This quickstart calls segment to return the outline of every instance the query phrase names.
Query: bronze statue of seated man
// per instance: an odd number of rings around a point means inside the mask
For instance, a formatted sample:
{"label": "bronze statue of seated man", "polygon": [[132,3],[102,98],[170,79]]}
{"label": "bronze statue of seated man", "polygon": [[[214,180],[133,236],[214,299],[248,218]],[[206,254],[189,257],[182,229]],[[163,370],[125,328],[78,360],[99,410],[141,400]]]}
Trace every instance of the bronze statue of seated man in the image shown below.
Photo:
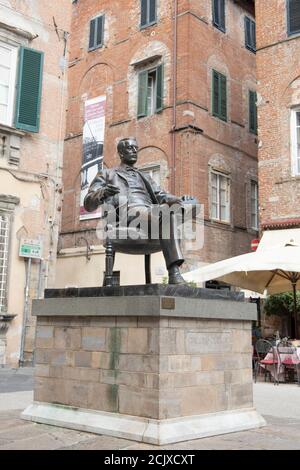
{"label": "bronze statue of seated man", "polygon": [[[148,218],[151,223],[152,212],[152,208],[157,205],[161,206],[165,205],[172,206],[177,205],[182,205],[184,201],[188,201],[193,198],[186,196],[180,198],[161,189],[150,177],[138,170],[135,166],[138,156],[138,145],[135,138],[126,138],[119,141],[117,148],[121,161],[120,167],[109,169],[104,169],[98,173],[90,186],[88,193],[85,198],[84,205],[86,210],[90,212],[96,210],[99,205],[106,204],[118,211],[120,208],[120,200],[126,201],[128,218],[127,221],[128,226],[134,219],[137,212],[140,216]],[[164,256],[169,276],[169,284],[181,284],[185,282],[180,273],[179,267],[184,261],[180,246],[180,241],[177,235],[176,221],[176,217],[170,217],[169,237],[167,239],[161,235],[162,231],[160,225],[159,230],[159,243]],[[157,217],[158,222],[161,226],[161,218]],[[151,243],[151,236],[148,242]]]}

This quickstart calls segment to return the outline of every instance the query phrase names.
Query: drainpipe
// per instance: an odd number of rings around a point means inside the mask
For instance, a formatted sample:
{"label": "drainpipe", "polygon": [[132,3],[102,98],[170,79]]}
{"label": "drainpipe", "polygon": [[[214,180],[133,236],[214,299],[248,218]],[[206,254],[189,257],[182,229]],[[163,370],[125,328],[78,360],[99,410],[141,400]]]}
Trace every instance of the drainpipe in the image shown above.
{"label": "drainpipe", "polygon": [[174,195],[175,191],[175,183],[176,161],[176,133],[175,131],[177,122],[176,121],[176,112],[177,90],[177,33],[178,17],[177,19],[178,13],[178,0],[174,0],[174,10],[173,33],[173,108],[171,137],[171,191]]}
{"label": "drainpipe", "polygon": [[19,365],[21,368],[24,364],[24,355],[25,347],[26,329],[27,321],[29,314],[29,304],[30,300],[29,295],[30,285],[31,273],[31,269],[32,259],[28,257],[27,266],[26,280],[25,291],[24,307],[23,314],[22,328],[21,341],[20,352]]}

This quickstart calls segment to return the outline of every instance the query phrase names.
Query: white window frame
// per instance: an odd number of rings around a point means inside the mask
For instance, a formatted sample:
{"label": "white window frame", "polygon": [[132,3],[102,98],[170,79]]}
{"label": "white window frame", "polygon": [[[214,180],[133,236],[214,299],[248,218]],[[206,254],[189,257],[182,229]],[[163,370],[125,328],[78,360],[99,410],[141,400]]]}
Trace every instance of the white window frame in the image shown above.
{"label": "white window frame", "polygon": [[[229,175],[213,169],[210,173],[210,195],[211,193],[210,202],[210,209],[211,219],[217,221],[226,223],[230,223],[231,218],[230,209],[230,196],[231,180]],[[226,181],[226,206],[221,206],[221,178],[224,178]],[[217,200],[214,202],[213,199],[213,175],[217,177],[217,187],[216,185]],[[226,207],[227,217],[222,219],[222,210],[221,212],[222,207]],[[216,204],[216,211],[217,213],[215,217],[213,214],[213,205]]]}
{"label": "white window frame", "polygon": [[0,44],[1,46],[10,50],[12,54],[12,64],[11,71],[9,88],[8,97],[8,111],[6,120],[2,120],[0,115],[0,123],[11,127],[13,125],[14,111],[15,100],[16,92],[16,79],[17,69],[18,51],[18,47],[12,45],[5,42],[0,39]]}
{"label": "white window frame", "polygon": [[[160,185],[160,179],[161,181],[160,174],[160,165],[155,165],[151,166],[147,166],[140,168],[140,171],[145,174],[147,174],[159,187]],[[155,173],[158,177],[157,177],[153,174]]]}
{"label": "white window frame", "polygon": [[147,110],[148,116],[155,114],[156,93],[157,72],[156,69],[154,69],[149,71],[148,72],[147,95]]}
{"label": "white window frame", "polygon": [[[300,108],[296,108],[291,110],[291,161],[292,169],[291,167],[292,175],[293,176],[300,176],[300,138],[299,136],[299,141],[298,143],[297,132],[297,128],[300,128],[300,126],[297,127],[297,114],[298,112],[300,116]],[[298,145],[299,147],[299,153],[298,150]]]}
{"label": "white window frame", "polygon": [[[250,215],[251,219],[250,220],[252,229],[257,231],[258,229],[258,220],[259,222],[258,213],[258,185],[257,181],[251,179],[250,184]],[[253,206],[252,202],[255,201],[255,211],[253,211]],[[255,189],[254,193],[255,193],[253,196],[253,189]],[[255,223],[253,223],[253,219],[255,219]]]}

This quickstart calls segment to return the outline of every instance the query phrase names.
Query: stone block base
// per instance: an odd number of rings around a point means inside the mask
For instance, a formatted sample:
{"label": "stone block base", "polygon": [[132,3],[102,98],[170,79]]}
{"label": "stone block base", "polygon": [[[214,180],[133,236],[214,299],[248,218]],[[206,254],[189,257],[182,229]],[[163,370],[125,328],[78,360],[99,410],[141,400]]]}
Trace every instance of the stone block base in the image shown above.
{"label": "stone block base", "polygon": [[50,425],[60,426],[65,428],[128,439],[155,445],[163,445],[195,439],[248,430],[264,426],[266,424],[263,418],[252,408],[214,413],[162,420],[149,419],[115,413],[97,411],[43,403],[34,402],[22,414],[23,419]]}

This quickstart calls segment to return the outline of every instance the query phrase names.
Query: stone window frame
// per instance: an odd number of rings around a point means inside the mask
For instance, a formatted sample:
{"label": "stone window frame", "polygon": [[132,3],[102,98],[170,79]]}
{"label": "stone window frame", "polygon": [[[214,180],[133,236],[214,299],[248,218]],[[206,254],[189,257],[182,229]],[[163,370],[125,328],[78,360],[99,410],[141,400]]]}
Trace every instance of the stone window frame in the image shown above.
{"label": "stone window frame", "polygon": [[6,283],[5,288],[4,311],[0,311],[0,314],[4,314],[7,313],[8,305],[9,288],[10,268],[10,260],[11,258],[10,253],[12,238],[12,228],[14,220],[14,214],[16,206],[20,203],[20,199],[15,196],[3,194],[0,194],[0,214],[8,216],[9,220],[9,225],[8,246],[7,251],[8,253],[7,266]]}
{"label": "stone window frame", "polygon": [[[148,118],[155,115],[160,113],[164,110],[165,92],[165,65],[163,59],[161,55],[156,55],[151,57],[134,64],[134,68],[137,78],[137,103],[136,118],[139,119]],[[140,78],[142,74],[147,74],[147,78],[153,71],[156,74],[154,82],[153,80],[152,101],[153,108],[151,112],[149,112],[148,103],[147,102],[146,109],[146,113],[139,113],[140,99]],[[159,109],[157,106],[157,92],[159,83],[158,80],[158,70],[161,69],[161,81],[160,85],[161,97],[161,106]]]}
{"label": "stone window frame", "polygon": [[19,54],[18,54],[20,47],[29,47],[29,41],[34,39],[33,33],[23,30],[19,29],[7,24],[1,23],[0,26],[0,43],[6,44],[8,47],[15,48],[16,52],[15,63],[14,95],[12,99],[12,117],[10,123],[6,123],[0,122],[0,126],[10,129],[16,130],[14,123],[14,116],[16,104],[17,90],[17,78],[19,58]]}
{"label": "stone window frame", "polygon": [[[105,39],[105,29],[106,17],[105,13],[101,13],[94,16],[89,20],[88,37],[88,52],[91,52],[97,49],[104,47]],[[101,42],[98,44],[91,46],[90,45],[90,41],[91,27],[92,21],[99,20],[99,18],[102,18],[102,22],[101,27],[102,28],[101,33]],[[98,32],[95,28],[94,36],[96,36]]]}
{"label": "stone window frame", "polygon": [[[298,154],[298,145],[300,145],[300,106],[291,109],[290,123],[291,139],[291,170],[292,176],[296,177],[300,177],[300,150]],[[297,126],[297,114],[299,114],[299,126]],[[299,137],[297,137],[297,129],[299,129]]]}
{"label": "stone window frame", "polygon": [[[22,137],[25,136],[26,132],[15,127],[14,116],[16,104],[17,90],[17,78],[16,76],[13,104],[14,108],[13,113],[13,117],[10,125],[0,123],[0,159],[5,158],[9,165],[18,166],[20,161],[20,150]],[[19,50],[20,47],[28,47],[30,41],[36,37],[33,32],[27,31],[2,22],[0,25],[0,42],[7,44]],[[16,66],[18,67],[18,53]]]}

